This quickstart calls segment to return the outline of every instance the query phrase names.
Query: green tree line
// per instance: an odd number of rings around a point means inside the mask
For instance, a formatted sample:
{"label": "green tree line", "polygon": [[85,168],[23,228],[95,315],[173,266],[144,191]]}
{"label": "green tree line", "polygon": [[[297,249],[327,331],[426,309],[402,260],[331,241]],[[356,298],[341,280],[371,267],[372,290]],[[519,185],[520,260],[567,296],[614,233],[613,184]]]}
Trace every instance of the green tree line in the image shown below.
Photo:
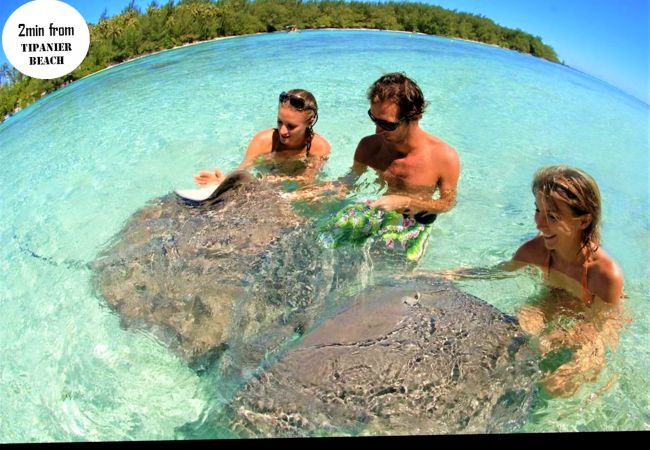
{"label": "green tree line", "polygon": [[42,96],[64,85],[112,65],[140,55],[185,44],[219,37],[285,30],[289,26],[305,29],[334,28],[364,28],[415,32],[473,40],[531,54],[558,63],[556,52],[549,46],[542,43],[542,39],[518,29],[505,28],[482,16],[448,10],[437,6],[411,2],[373,2],[330,0],[322,1],[276,0],[183,0],[176,2],[169,0],[164,5],[154,1],[142,12],[132,0],[119,15],[108,18],[105,11],[96,24],[89,24],[90,34],[89,52],[80,66],[68,75],[48,81],[24,76],[6,64],[0,66],[0,121],[17,109],[24,108]]}

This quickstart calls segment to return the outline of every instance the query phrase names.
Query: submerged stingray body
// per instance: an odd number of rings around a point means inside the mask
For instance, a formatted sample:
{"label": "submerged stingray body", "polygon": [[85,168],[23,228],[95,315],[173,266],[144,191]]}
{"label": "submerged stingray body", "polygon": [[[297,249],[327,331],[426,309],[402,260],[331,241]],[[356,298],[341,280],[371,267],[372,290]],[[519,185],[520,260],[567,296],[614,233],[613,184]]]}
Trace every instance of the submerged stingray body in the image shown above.
{"label": "submerged stingray body", "polygon": [[447,282],[411,278],[375,286],[362,292],[350,301],[351,307],[326,321],[305,336],[300,345],[251,379],[225,410],[220,420],[225,420],[228,427],[243,437],[385,434],[477,433],[511,431],[527,416],[532,400],[538,371],[522,333],[515,321],[479,299],[460,291]]}
{"label": "submerged stingray body", "polygon": [[[210,205],[188,206],[172,194],[154,200],[133,215],[125,226],[91,265],[94,287],[119,314],[124,326],[148,329],[190,363],[217,356],[226,348],[234,331],[239,336],[253,336],[266,327],[259,323],[269,324],[281,321],[286,327],[275,334],[275,341],[292,333],[291,313],[310,304],[315,294],[312,285],[330,286],[320,279],[329,275],[322,267],[296,262],[294,271],[286,265],[287,258],[323,260],[314,254],[320,248],[304,244],[306,239],[296,239],[304,234],[304,221],[293,212],[288,200],[281,196],[277,188],[257,180],[246,180],[245,184],[226,191]],[[273,289],[273,297],[266,296],[268,289]],[[248,304],[260,302],[252,310]]]}
{"label": "submerged stingray body", "polygon": [[[218,370],[210,371],[219,380],[230,379],[236,392],[221,392],[232,402],[184,428],[190,434],[213,426],[248,437],[383,434],[469,433],[511,431],[525,418],[532,400],[538,368],[515,321],[477,298],[461,292],[449,283],[429,278],[390,278],[353,296],[343,292],[358,288],[365,258],[358,249],[327,250],[318,244],[316,227],[296,214],[277,186],[250,179],[240,186],[234,184],[207,205],[189,207],[172,194],[153,200],[135,214],[92,264],[94,287],[118,313],[125,326],[149,330],[195,368],[206,371],[216,361]],[[371,270],[376,279],[381,272]]]}

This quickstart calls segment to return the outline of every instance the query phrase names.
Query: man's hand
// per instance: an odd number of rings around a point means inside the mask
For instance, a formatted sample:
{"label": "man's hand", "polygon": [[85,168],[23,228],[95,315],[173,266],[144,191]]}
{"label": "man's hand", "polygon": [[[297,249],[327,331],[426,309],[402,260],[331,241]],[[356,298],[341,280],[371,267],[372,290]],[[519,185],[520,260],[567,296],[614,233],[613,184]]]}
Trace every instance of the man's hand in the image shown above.
{"label": "man's hand", "polygon": [[216,184],[220,183],[223,178],[222,172],[217,168],[214,172],[206,171],[202,171],[197,174],[193,176],[194,181],[199,185],[203,186],[207,186]]}
{"label": "man's hand", "polygon": [[378,208],[386,211],[390,211],[394,210],[402,212],[408,209],[411,203],[411,198],[406,196],[398,195],[384,195],[370,205],[372,207]]}
{"label": "man's hand", "polygon": [[316,185],[308,185],[308,186],[297,190],[293,192],[293,197],[297,199],[312,201],[321,199],[322,198],[328,199],[337,198],[341,199],[345,197],[346,193],[346,188],[343,183],[333,182],[326,182]]}

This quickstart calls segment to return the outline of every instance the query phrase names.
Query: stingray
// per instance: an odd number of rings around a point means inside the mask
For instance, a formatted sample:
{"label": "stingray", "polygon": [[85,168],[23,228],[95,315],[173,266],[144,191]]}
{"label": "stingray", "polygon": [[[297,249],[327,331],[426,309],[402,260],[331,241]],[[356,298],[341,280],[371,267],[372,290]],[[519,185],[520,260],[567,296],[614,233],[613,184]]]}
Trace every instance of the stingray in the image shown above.
{"label": "stingray", "polygon": [[[321,256],[324,251],[310,235],[309,221],[295,213],[288,198],[277,185],[270,184],[239,171],[227,177],[220,186],[201,198],[187,199],[173,193],[152,200],[133,215],[90,265],[95,292],[117,312],[124,327],[148,330],[189,364],[199,367],[216,358],[227,348],[233,335],[237,335],[239,343],[249,335],[259,343],[261,334],[267,337],[267,347],[293,333],[295,328],[302,327],[298,319],[292,320],[292,314],[304,309],[329,291],[332,275],[326,266],[328,259]],[[273,338],[263,331],[275,329]],[[248,309],[250,302],[257,305]],[[258,352],[249,357],[258,358]]]}
{"label": "stingray", "polygon": [[118,314],[124,327],[148,330],[195,369],[217,374],[215,380],[231,380],[234,389],[220,394],[233,400],[205,415],[199,425],[187,424],[181,431],[192,437],[198,429],[213,426],[246,437],[390,434],[473,433],[511,431],[525,420],[534,397],[538,366],[516,321],[483,301],[457,289],[451,283],[431,278],[396,278],[372,269],[380,283],[363,288],[358,282],[366,255],[358,249],[328,249],[318,244],[317,227],[294,210],[287,195],[277,186],[243,174],[215,195],[190,203],[173,193],[152,200],[133,215],[91,264],[94,289]]}
{"label": "stingray", "polygon": [[424,277],[405,278],[384,281],[363,291],[348,301],[349,308],[325,320],[304,336],[297,345],[275,361],[268,361],[244,386],[213,422],[219,426],[228,428],[241,437],[269,437],[469,433],[503,432],[516,430],[526,419],[536,393],[536,381],[540,378],[537,361],[516,321],[485,302],[458,289],[448,282]]}

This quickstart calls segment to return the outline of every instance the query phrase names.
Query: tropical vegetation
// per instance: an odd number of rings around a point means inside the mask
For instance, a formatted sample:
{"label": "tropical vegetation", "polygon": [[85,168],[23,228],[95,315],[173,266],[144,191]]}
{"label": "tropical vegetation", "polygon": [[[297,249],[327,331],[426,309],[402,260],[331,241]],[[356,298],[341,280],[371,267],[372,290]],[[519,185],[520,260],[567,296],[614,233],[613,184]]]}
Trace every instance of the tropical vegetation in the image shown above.
{"label": "tropical vegetation", "polygon": [[542,43],[542,39],[518,29],[511,29],[500,26],[483,16],[449,10],[436,6],[412,2],[372,2],[332,0],[321,1],[281,0],[181,0],[176,3],[172,0],[162,4],[152,1],[145,11],[141,11],[133,1],[118,15],[108,18],[105,11],[96,24],[89,24],[90,34],[89,52],[80,66],[71,73],[63,77],[50,80],[42,80],[25,76],[5,63],[0,68],[0,121],[13,112],[25,107],[47,93],[69,83],[112,65],[140,55],[186,44],[221,37],[266,32],[283,31],[287,29],[361,28],[406,31],[473,40],[531,54],[558,63],[557,55],[551,47]]}

